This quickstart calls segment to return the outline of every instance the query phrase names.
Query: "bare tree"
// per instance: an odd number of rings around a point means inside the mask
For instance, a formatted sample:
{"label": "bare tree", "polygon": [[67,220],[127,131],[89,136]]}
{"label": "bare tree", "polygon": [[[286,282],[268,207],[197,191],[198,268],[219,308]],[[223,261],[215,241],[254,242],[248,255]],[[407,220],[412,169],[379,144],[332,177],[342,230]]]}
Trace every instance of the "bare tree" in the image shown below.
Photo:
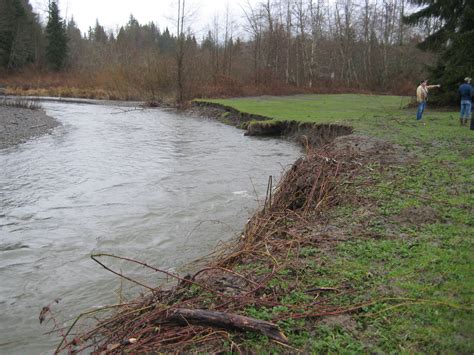
{"label": "bare tree", "polygon": [[229,3],[227,3],[226,6],[225,16],[224,41],[223,46],[224,44],[223,59],[223,74],[226,75],[228,70],[228,64],[229,38],[231,29],[230,26],[230,22]]}
{"label": "bare tree", "polygon": [[339,51],[341,56],[341,64],[340,79],[345,81],[346,85],[349,86],[357,82],[358,78],[353,62],[355,57],[354,49],[355,43],[355,32],[353,26],[353,12],[354,8],[352,0],[343,0],[335,3],[335,22],[336,36],[339,47]]}
{"label": "bare tree", "polygon": [[286,52],[285,75],[285,81],[287,85],[289,83],[290,75],[290,56],[291,52],[292,36],[292,23],[291,4],[291,0],[286,0],[286,37],[287,41],[286,46]]}
{"label": "bare tree", "polygon": [[297,86],[304,85],[306,81],[307,75],[307,68],[308,64],[307,57],[307,38],[306,29],[308,21],[306,8],[303,0],[295,0],[294,7],[294,14],[296,18],[296,24],[298,31],[297,43],[299,48],[297,53],[300,57],[300,61],[297,61],[297,67],[301,69],[301,81],[300,78],[300,70],[297,69],[296,78]]}
{"label": "bare tree", "polygon": [[185,35],[184,31],[185,15],[185,10],[186,0],[178,0],[177,26],[177,48],[176,53],[177,75],[177,85],[178,89],[177,94],[177,100],[178,104],[182,104],[184,100],[184,91],[183,78],[184,70],[183,66],[185,53]]}
{"label": "bare tree", "polygon": [[322,38],[323,30],[323,23],[324,19],[322,7],[323,0],[309,0],[309,9],[311,24],[311,49],[310,53],[309,76],[309,82],[308,84],[310,88],[313,87],[313,80],[314,80],[317,63],[317,56],[318,46]]}
{"label": "bare tree", "polygon": [[362,4],[360,18],[361,16],[361,39],[362,49],[361,47],[362,54],[361,65],[362,77],[366,86],[371,85],[372,75],[372,48],[374,47],[375,35],[374,26],[375,28],[375,22],[376,4],[372,4],[370,0],[364,0],[364,3]]}
{"label": "bare tree", "polygon": [[263,29],[262,22],[262,12],[251,6],[250,2],[247,2],[247,8],[242,8],[245,17],[247,22],[245,28],[247,32],[251,35],[253,43],[253,51],[254,73],[255,83],[258,83],[260,78],[260,67],[262,44]]}

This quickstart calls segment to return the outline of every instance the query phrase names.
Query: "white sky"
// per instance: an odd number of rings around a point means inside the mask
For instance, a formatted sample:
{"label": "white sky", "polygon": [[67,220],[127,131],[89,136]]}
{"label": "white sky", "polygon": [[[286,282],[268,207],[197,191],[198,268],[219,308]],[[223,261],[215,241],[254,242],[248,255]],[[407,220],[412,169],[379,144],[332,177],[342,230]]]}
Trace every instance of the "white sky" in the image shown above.
{"label": "white sky", "polygon": [[[93,27],[97,18],[106,29],[115,29],[127,23],[131,13],[142,24],[153,21],[163,30],[167,25],[171,31],[175,32],[175,18],[177,11],[177,0],[59,0],[61,16],[68,19],[72,16],[83,33],[91,26]],[[217,13],[222,27],[225,19],[226,6],[228,5],[234,21],[240,24],[243,14],[240,6],[246,6],[247,3],[256,4],[260,0],[186,0],[186,7],[194,11],[191,26],[199,39],[207,31]],[[48,0],[29,0],[36,11],[44,20],[47,8]]]}

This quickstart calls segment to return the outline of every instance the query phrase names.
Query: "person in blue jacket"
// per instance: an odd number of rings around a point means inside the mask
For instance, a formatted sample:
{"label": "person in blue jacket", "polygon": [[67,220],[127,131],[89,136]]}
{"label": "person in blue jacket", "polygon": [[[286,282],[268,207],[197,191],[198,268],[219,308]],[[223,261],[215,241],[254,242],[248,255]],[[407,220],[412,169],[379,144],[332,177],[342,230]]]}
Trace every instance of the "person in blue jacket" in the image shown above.
{"label": "person in blue jacket", "polygon": [[[472,101],[473,89],[470,83],[472,79],[470,77],[466,77],[463,84],[460,85],[458,90],[461,100],[460,123],[462,126],[467,125],[467,121],[472,118],[471,117]],[[471,120],[470,128],[474,130],[473,120]]]}

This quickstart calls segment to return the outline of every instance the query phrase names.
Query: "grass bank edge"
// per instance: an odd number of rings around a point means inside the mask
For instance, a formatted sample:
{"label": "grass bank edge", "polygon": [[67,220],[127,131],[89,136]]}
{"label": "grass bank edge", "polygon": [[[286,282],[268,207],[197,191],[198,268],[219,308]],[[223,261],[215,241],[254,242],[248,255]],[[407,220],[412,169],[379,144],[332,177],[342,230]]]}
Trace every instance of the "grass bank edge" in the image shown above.
{"label": "grass bank edge", "polygon": [[321,123],[351,123],[367,116],[382,116],[389,112],[399,111],[405,108],[411,101],[410,97],[387,95],[345,94],[304,94],[289,96],[268,96],[226,99],[196,99],[192,102],[201,103],[209,103],[221,107],[226,110],[235,110],[243,114],[254,115],[267,118],[273,121],[295,121]]}

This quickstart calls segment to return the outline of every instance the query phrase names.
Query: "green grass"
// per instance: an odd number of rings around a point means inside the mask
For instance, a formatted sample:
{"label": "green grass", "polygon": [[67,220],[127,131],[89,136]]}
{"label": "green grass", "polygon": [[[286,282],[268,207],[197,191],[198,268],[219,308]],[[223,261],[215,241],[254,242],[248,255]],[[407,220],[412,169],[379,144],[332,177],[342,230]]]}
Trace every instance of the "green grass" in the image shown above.
{"label": "green grass", "polygon": [[[334,224],[344,229],[350,238],[330,250],[313,248],[302,249],[298,262],[305,263],[304,272],[299,272],[297,281],[291,272],[281,272],[271,286],[290,290],[281,304],[302,311],[312,300],[301,290],[317,286],[346,288],[352,291],[324,296],[330,304],[345,306],[364,302],[371,303],[360,312],[348,315],[344,322],[327,322],[323,319],[289,321],[280,323],[292,346],[307,352],[354,353],[417,353],[474,353],[474,318],[473,314],[474,286],[474,132],[465,127],[459,127],[458,112],[437,112],[428,106],[422,123],[415,120],[415,109],[404,109],[410,98],[391,96],[341,95],[303,95],[292,97],[268,97],[210,101],[233,107],[244,112],[266,116],[274,119],[346,124],[352,126],[356,133],[380,137],[400,145],[416,155],[416,160],[412,163],[390,167],[368,166],[349,193],[359,199],[348,199],[329,213]],[[255,351],[268,353],[282,350],[263,337],[249,335],[246,345]],[[283,309],[249,308],[247,314],[264,319],[274,319]]]}
{"label": "green grass", "polygon": [[249,98],[202,100],[203,101],[212,102],[234,107],[242,112],[257,114],[270,117],[277,120],[292,120],[310,122],[344,122],[356,120],[362,120],[367,117],[378,117],[384,116],[389,112],[394,112],[407,105],[410,99],[406,97],[365,95],[345,94],[347,95],[301,95],[285,97],[267,97]]}

